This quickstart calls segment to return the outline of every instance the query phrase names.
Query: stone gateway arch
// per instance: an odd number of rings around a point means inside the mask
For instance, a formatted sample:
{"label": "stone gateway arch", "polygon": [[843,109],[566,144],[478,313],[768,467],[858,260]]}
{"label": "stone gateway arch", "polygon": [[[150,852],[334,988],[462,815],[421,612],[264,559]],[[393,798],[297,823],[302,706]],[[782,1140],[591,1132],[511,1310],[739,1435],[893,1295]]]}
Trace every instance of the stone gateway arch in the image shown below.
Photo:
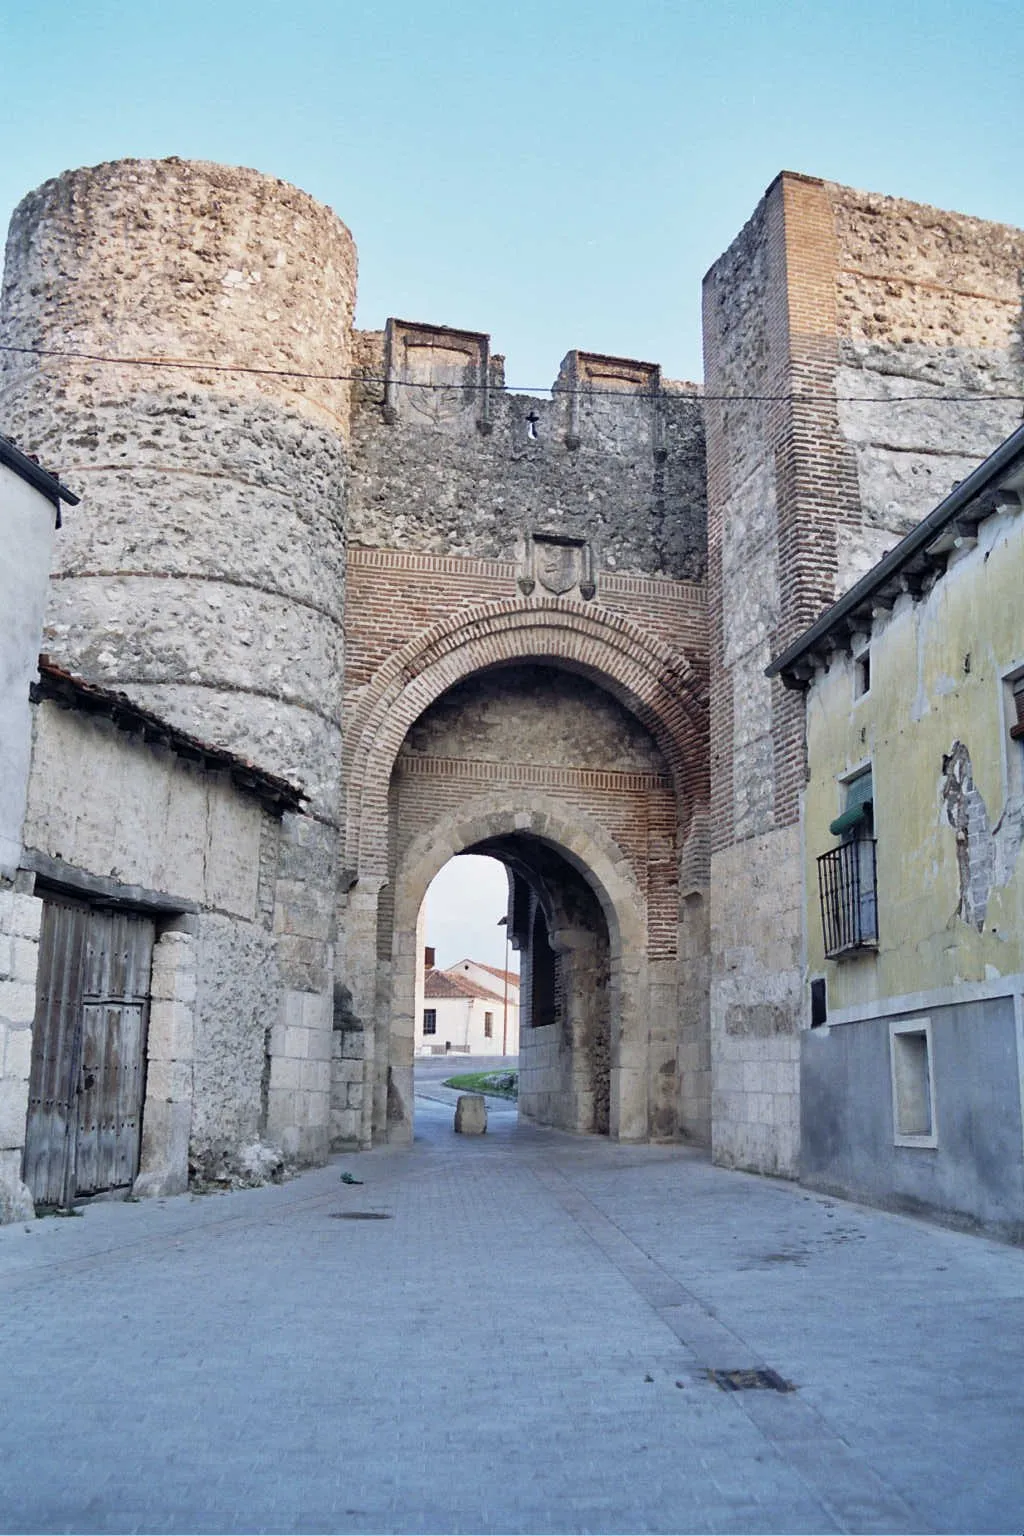
{"label": "stone gateway arch", "polygon": [[[510,936],[522,955],[525,1031],[521,1039],[521,1113],[578,1131],[601,1130],[632,1139],[677,1134],[680,1014],[678,845],[700,840],[700,813],[706,800],[703,685],[693,665],[627,621],[583,603],[516,596],[457,614],[402,648],[374,677],[358,710],[349,787],[346,859],[365,895],[364,922],[376,921],[376,966],[365,974],[358,1012],[369,1018],[374,994],[384,999],[376,1024],[375,1105],[366,1104],[362,1131],[401,1135],[410,1122],[416,915],[430,879],[451,855],[469,851],[493,853],[511,873]],[[370,951],[365,928],[359,948]]]}
{"label": "stone gateway arch", "polygon": [[[705,280],[706,387],[666,380],[654,363],[570,350],[546,400],[511,392],[486,333],[392,318],[381,331],[355,329],[356,249],[343,222],[300,190],[254,171],[173,159],[114,163],[64,174],[25,197],[11,222],[0,311],[2,432],[59,471],[80,498],[57,536],[43,641],[66,695],[134,709],[156,751],[219,752],[241,790],[255,784],[271,811],[248,813],[246,849],[218,830],[215,788],[195,786],[225,878],[203,864],[202,901],[153,887],[148,896],[163,1019],[177,1021],[149,1087],[166,1080],[177,1140],[152,1155],[178,1171],[258,1137],[298,1163],[411,1135],[418,915],[428,883],[450,857],[472,851],[495,856],[509,872],[508,924],[522,962],[521,1113],[538,1123],[625,1139],[690,1138],[726,1163],[794,1175],[799,1137],[799,1031],[806,1022],[799,808],[804,752],[799,699],[765,676],[767,662],[937,499],[935,475],[982,457],[1009,428],[1019,235],[785,172]],[[960,411],[955,464],[941,459],[930,401],[902,412],[896,444],[883,399],[893,379],[956,378],[969,363],[986,409]],[[98,883],[128,910],[117,868],[77,869],[64,846],[30,849],[39,903]],[[936,309],[934,272],[947,245],[960,261]],[[107,814],[87,804],[78,829]],[[161,1116],[142,1110],[153,1144]],[[187,952],[189,980],[171,974]]]}

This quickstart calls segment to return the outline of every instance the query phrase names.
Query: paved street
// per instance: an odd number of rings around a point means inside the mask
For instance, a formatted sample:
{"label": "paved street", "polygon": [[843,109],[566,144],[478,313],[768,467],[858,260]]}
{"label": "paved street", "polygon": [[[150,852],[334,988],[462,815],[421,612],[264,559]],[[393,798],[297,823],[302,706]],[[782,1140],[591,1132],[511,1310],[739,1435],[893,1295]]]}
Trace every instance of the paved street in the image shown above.
{"label": "paved street", "polygon": [[[151,1203],[97,1203],[78,1219],[50,1218],[0,1231],[0,1528],[6,1531],[909,1531],[1021,1531],[1024,1518],[1024,1252],[812,1195],[791,1186],[712,1168],[704,1156],[676,1147],[628,1147],[517,1128],[514,1108],[492,1103],[487,1137],[455,1138],[448,1103],[419,1099],[415,1147],[347,1157],[277,1188]],[[722,1391],[704,1371],[766,1367],[796,1389]]]}

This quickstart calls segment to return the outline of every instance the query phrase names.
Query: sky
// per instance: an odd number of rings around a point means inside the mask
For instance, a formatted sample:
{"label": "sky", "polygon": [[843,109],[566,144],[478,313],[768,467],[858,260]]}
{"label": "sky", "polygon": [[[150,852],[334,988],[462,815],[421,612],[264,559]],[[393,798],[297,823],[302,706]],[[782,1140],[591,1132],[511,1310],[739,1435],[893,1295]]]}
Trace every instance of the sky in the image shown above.
{"label": "sky", "polygon": [[[294,183],[335,209],[355,235],[361,257],[357,323],[376,329],[390,316],[489,332],[512,387],[548,389],[567,350],[577,348],[658,362],[668,378],[701,378],[700,281],[782,168],[1024,226],[1024,94],[1020,87],[1024,5],[1014,0],[172,0],[0,0],[0,221],[33,187],[62,170],[115,158],[177,156],[248,165]],[[499,865],[463,859],[442,874],[431,896],[433,937],[444,965],[465,955],[501,965],[505,877]]]}
{"label": "sky", "polygon": [[566,351],[574,347],[659,362],[667,377],[700,378],[700,281],[781,168],[796,170],[1010,223],[1024,224],[1022,51],[1024,7],[1015,0],[497,0],[0,0],[0,220],[30,188],[65,169],[118,157],[176,155],[245,164],[293,182],[335,209],[355,235],[360,254],[359,324],[379,328],[388,315],[488,331],[514,386],[548,388]]}
{"label": "sky", "polygon": [[[429,887],[426,898],[426,944],[436,948],[436,964],[443,969],[468,957],[503,969],[506,964],[506,928],[498,925],[507,908],[508,886],[505,868],[495,859],[473,855],[460,855],[444,866]],[[519,972],[518,954],[509,945],[507,969]]]}

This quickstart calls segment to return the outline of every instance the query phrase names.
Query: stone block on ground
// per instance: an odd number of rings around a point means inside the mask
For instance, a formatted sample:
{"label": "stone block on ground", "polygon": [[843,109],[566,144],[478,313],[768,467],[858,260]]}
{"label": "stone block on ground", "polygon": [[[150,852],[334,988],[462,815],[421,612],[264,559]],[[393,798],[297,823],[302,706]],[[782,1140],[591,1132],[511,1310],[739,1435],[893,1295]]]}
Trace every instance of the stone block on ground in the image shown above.
{"label": "stone block on ground", "polygon": [[454,1123],[454,1132],[465,1135],[476,1135],[485,1134],[487,1127],[487,1115],[486,1100],[482,1094],[469,1093],[459,1095],[457,1102]]}
{"label": "stone block on ground", "polygon": [[35,1211],[31,1193],[20,1179],[21,1153],[18,1149],[0,1152],[0,1225],[34,1219]]}

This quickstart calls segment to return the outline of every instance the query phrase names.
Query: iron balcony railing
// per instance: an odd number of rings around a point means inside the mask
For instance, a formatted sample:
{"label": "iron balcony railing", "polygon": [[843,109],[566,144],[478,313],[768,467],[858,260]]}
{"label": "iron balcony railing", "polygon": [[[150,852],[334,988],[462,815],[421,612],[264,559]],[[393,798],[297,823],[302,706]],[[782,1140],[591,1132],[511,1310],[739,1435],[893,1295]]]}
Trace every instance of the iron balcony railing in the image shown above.
{"label": "iron balcony railing", "polygon": [[845,842],[818,857],[818,879],[825,952],[827,957],[834,958],[853,951],[878,947],[875,844],[874,839],[862,837]]}

